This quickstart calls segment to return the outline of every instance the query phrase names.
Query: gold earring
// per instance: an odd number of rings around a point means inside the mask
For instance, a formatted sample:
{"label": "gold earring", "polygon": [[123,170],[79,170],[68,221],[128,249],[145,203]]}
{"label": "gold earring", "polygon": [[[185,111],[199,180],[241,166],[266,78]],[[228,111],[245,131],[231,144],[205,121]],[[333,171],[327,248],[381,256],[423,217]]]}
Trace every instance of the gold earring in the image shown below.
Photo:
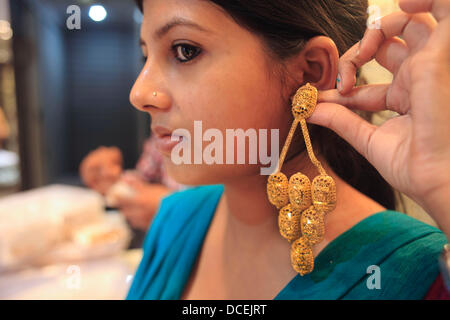
{"label": "gold earring", "polygon": [[[294,120],[282,150],[276,173],[269,176],[267,186],[267,193],[269,201],[279,209],[278,223],[281,235],[291,243],[291,263],[295,271],[302,276],[313,271],[314,267],[314,261],[312,246],[322,241],[324,237],[324,215],[334,209],[336,205],[336,188],[335,183],[331,176],[327,175],[321,164],[315,157],[311,143],[306,123],[306,119],[310,117],[316,106],[318,93],[316,88],[308,83],[298,89],[292,100],[292,112]],[[298,124],[300,123],[310,160],[318,170],[320,174],[314,178],[312,184],[307,176],[299,172],[293,175],[289,179],[281,172],[281,168]]]}

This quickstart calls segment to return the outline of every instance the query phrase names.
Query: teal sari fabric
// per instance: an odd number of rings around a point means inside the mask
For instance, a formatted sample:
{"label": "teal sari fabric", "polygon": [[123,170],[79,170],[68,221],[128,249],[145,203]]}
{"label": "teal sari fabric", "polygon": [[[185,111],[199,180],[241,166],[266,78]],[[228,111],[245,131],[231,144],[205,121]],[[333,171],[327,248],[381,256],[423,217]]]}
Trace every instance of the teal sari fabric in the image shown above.
{"label": "teal sari fabric", "polygon": [[[348,230],[327,245],[316,258],[314,271],[303,277],[297,274],[274,299],[288,300],[297,299],[422,299],[439,273],[438,258],[443,246],[447,241],[446,236],[438,229],[395,211],[387,210],[370,216]],[[223,185],[210,185],[192,188],[174,193],[164,198],[156,215],[144,242],[144,254],[126,298],[132,300],[140,299],[175,300],[180,299],[200,251],[205,237],[223,191]]]}

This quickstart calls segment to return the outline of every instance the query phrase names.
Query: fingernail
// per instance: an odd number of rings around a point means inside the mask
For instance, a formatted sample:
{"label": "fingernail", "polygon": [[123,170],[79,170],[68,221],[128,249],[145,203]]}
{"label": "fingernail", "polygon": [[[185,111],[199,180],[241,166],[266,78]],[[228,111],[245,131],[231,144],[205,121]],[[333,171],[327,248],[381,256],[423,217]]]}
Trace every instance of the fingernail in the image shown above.
{"label": "fingernail", "polygon": [[342,82],[340,74],[339,73],[336,80],[337,82],[337,87],[338,91],[341,91],[342,89]]}
{"label": "fingernail", "polygon": [[358,48],[356,52],[357,57],[358,56],[360,52],[361,44],[361,39],[358,43]]}

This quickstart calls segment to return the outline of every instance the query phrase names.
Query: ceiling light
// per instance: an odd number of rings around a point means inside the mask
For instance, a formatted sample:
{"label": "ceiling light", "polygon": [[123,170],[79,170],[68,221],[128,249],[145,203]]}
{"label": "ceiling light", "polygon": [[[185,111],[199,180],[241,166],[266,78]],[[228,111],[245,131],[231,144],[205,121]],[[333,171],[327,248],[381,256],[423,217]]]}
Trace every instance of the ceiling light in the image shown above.
{"label": "ceiling light", "polygon": [[104,7],[100,5],[94,5],[90,7],[89,13],[89,17],[93,20],[97,22],[103,21],[106,18],[107,14],[107,13]]}

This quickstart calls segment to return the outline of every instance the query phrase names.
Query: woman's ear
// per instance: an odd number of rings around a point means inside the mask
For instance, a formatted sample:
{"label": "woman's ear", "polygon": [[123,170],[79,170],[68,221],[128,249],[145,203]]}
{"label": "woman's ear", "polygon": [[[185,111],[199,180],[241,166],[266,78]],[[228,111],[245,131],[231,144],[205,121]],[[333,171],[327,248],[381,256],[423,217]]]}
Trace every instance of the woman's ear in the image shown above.
{"label": "woman's ear", "polygon": [[290,74],[295,75],[296,81],[299,83],[305,83],[309,82],[312,85],[321,90],[331,89],[335,88],[338,69],[338,65],[339,55],[338,50],[334,42],[330,38],[323,36],[317,36],[308,41],[302,51],[291,60],[291,65]]}
{"label": "woman's ear", "polygon": [[322,36],[318,36],[309,40],[303,50],[302,50],[304,58],[304,81],[310,83],[320,90],[332,89],[335,88],[338,69],[339,54],[335,42],[328,37]]}

